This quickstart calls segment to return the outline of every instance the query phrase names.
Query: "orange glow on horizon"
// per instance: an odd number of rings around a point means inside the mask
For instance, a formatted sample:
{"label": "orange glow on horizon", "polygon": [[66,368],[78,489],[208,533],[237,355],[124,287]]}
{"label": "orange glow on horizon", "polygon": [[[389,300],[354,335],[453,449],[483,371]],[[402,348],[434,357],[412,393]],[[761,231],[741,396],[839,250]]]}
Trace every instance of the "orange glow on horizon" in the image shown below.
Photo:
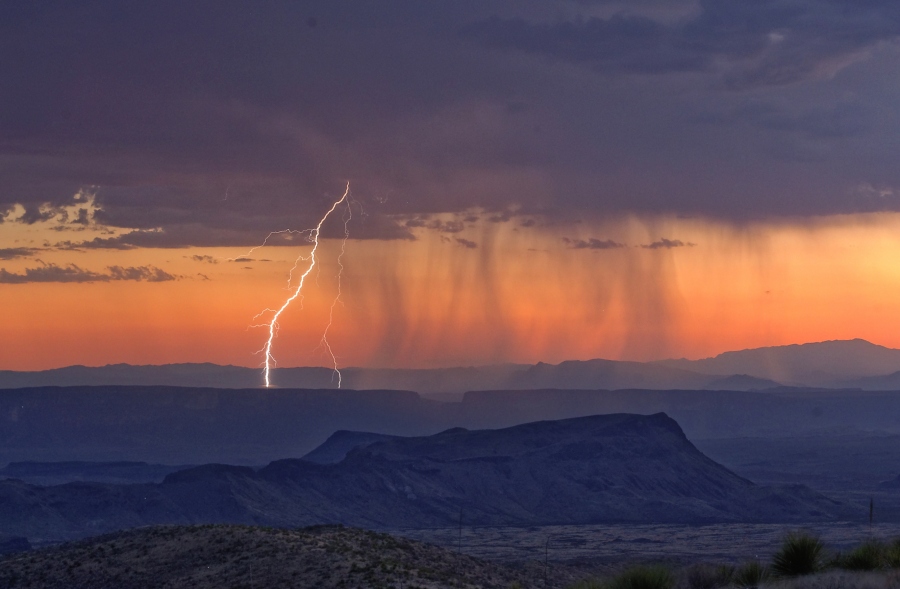
{"label": "orange glow on horizon", "polygon": [[[900,284],[900,214],[827,217],[805,223],[761,223],[739,227],[702,219],[628,217],[525,227],[520,221],[471,223],[457,235],[422,229],[416,241],[349,241],[345,261],[343,306],[338,306],[329,339],[342,366],[423,367],[599,358],[645,360],[673,357],[702,358],[732,349],[857,337],[900,348],[900,336],[893,327],[900,319],[900,305],[892,299]],[[286,275],[298,249],[272,246],[262,256],[272,261],[229,262],[224,259],[243,253],[234,248],[64,252],[47,252],[41,260],[100,271],[108,265],[155,265],[182,278],[168,283],[130,282],[0,284],[7,313],[3,320],[0,370],[37,370],[76,364],[209,362],[259,367],[264,358],[254,354],[266,340],[263,330],[247,328],[256,313],[283,300]],[[323,240],[320,270],[304,294],[303,305],[285,312],[275,349],[280,366],[329,365],[330,360],[318,346],[333,297],[337,240]],[[572,248],[576,241],[594,239],[627,245],[608,249]],[[697,245],[654,249],[640,247],[664,238]],[[35,260],[25,258],[3,264],[10,273],[35,266]],[[195,253],[220,259],[219,264],[201,263],[190,258]],[[466,247],[455,238],[476,242],[477,248]]]}

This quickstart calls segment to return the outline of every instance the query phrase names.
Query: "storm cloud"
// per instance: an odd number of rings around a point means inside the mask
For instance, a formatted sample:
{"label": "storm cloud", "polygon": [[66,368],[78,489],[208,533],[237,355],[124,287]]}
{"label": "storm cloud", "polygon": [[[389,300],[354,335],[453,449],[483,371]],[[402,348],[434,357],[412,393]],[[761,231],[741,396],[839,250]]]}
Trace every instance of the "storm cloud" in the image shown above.
{"label": "storm cloud", "polygon": [[[898,199],[856,199],[858,186],[900,187],[900,172],[892,156],[900,122],[892,106],[899,101],[900,5],[891,1],[818,0],[625,2],[482,1],[362,3],[268,2],[252,7],[237,1],[127,3],[99,0],[90,2],[6,3],[0,7],[0,167],[0,212],[19,211],[15,221],[28,225],[54,219],[73,195],[90,186],[98,209],[64,220],[72,229],[92,223],[125,230],[118,235],[67,244],[82,249],[254,245],[271,230],[310,227],[350,180],[355,202],[353,238],[414,240],[414,229],[456,233],[463,222],[424,221],[429,214],[483,209],[485,219],[506,219],[512,210],[538,218],[629,212],[694,214],[740,221],[763,217],[822,215],[870,210],[900,210]],[[341,236],[337,223],[323,234]]]}

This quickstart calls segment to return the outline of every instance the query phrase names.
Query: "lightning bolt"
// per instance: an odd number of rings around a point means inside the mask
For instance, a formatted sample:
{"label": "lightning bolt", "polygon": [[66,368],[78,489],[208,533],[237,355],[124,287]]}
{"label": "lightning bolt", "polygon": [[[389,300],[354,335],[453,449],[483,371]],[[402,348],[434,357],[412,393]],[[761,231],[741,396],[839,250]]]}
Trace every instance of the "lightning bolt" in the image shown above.
{"label": "lightning bolt", "polygon": [[[340,286],[341,274],[343,270],[342,259],[349,234],[348,225],[352,213],[349,203],[350,188],[349,181],[341,198],[334,202],[331,207],[320,220],[315,228],[300,233],[309,232],[309,240],[313,243],[313,247],[308,256],[300,256],[296,259],[288,281],[289,287],[292,280],[293,273],[303,260],[309,262],[292,293],[278,310],[267,309],[260,313],[274,312],[268,323],[264,324],[268,329],[268,338],[265,345],[260,351],[264,353],[265,362],[264,375],[265,386],[270,388],[270,370],[276,363],[272,350],[274,341],[279,329],[278,319],[296,298],[300,298],[305,281],[317,264],[316,254],[319,246],[319,238],[322,226],[329,217],[333,213],[343,204],[347,204],[347,214],[344,218],[344,236],[341,247],[341,252],[338,258],[339,271],[338,276],[338,293],[331,305],[329,320],[322,337],[321,343],[329,353],[332,359],[335,372],[338,376],[338,388],[341,383],[341,377],[336,358],[327,339],[327,334],[332,324],[334,308],[340,300],[341,295]],[[272,233],[281,233],[286,232],[297,233],[289,230]]]}
{"label": "lightning bolt", "polygon": [[344,268],[342,260],[345,253],[347,240],[349,239],[349,223],[352,219],[352,209],[348,204],[344,218],[344,235],[342,239],[340,252],[337,258],[338,271],[337,274],[337,293],[330,306],[328,323],[324,329],[320,345],[326,349],[332,360],[333,368],[334,372],[337,376],[337,388],[341,388],[342,380],[342,375],[339,369],[336,357],[327,338],[328,333],[332,325],[335,307],[341,300],[341,296],[342,276]]}

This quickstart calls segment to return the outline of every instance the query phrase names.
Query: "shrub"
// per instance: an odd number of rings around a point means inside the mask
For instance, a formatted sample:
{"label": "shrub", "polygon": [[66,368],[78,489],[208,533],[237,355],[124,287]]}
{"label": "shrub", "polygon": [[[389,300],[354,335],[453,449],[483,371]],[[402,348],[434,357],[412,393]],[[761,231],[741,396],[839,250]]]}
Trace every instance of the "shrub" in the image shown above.
{"label": "shrub", "polygon": [[638,566],[630,569],[624,572],[614,579],[609,586],[610,589],[671,589],[674,584],[674,578],[667,568],[660,566]]}
{"label": "shrub", "polygon": [[869,571],[881,568],[884,561],[884,548],[880,543],[875,540],[868,540],[843,557],[839,563],[842,568],[860,571]]}
{"label": "shrub", "polygon": [[759,562],[754,560],[746,562],[737,569],[733,576],[733,581],[738,587],[750,589],[756,589],[768,576],[768,570]]}
{"label": "shrub", "polygon": [[886,566],[893,568],[900,568],[900,538],[897,538],[884,549],[884,561]]}
{"label": "shrub", "polygon": [[806,533],[799,532],[789,534],[784,540],[781,548],[774,556],[772,566],[773,573],[783,576],[798,576],[811,574],[821,569],[823,564],[824,546],[818,537]]}
{"label": "shrub", "polygon": [[690,589],[716,589],[727,586],[731,583],[734,572],[734,567],[723,565],[716,566],[699,564],[694,566],[687,570],[686,579]]}

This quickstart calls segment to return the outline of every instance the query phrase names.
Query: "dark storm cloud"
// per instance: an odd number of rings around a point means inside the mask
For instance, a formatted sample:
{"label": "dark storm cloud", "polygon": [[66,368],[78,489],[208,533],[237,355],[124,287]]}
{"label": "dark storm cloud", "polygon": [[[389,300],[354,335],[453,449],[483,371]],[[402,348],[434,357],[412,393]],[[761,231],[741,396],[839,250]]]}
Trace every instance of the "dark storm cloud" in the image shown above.
{"label": "dark storm cloud", "polygon": [[11,273],[0,267],[0,284],[49,283],[85,283],[119,281],[135,281],[158,282],[177,280],[178,277],[153,266],[126,267],[118,266],[109,266],[106,273],[100,273],[84,269],[74,264],[61,266],[52,263],[33,268],[28,268],[22,273]]}
{"label": "dark storm cloud", "polygon": [[615,249],[627,247],[626,245],[610,239],[602,240],[595,238],[591,238],[587,240],[577,239],[563,238],[563,242],[571,249],[583,249],[600,250]]}
{"label": "dark storm cloud", "polygon": [[[52,220],[82,187],[96,189],[97,214],[73,213],[64,226],[75,228],[95,223],[136,231],[86,244],[83,248],[254,245],[271,230],[310,227],[341,193],[348,178],[357,203],[351,232],[354,238],[413,239],[412,227],[448,232],[449,226],[415,225],[420,215],[482,208],[485,220],[507,220],[510,211],[545,216],[615,211],[688,212],[728,217],[852,212],[856,202],[846,192],[863,182],[900,187],[900,174],[889,154],[899,125],[889,114],[897,93],[886,81],[898,77],[890,43],[900,35],[900,4],[892,1],[802,0],[668,2],[402,1],[387,3],[270,1],[251,4],[230,0],[131,2],[96,0],[84,2],[1,3],[0,21],[0,213],[22,204],[24,224]],[[821,161],[819,170],[789,163]],[[852,69],[856,78],[840,79],[833,74]],[[341,236],[339,222],[324,235]]]}
{"label": "dark storm cloud", "polygon": [[468,28],[467,33],[492,47],[517,49],[589,66],[602,71],[653,74],[715,70],[724,63],[726,80],[734,88],[788,84],[814,74],[835,61],[848,58],[880,41],[896,39],[900,32],[900,5],[890,0],[874,0],[862,3],[851,0],[772,0],[764,2],[748,2],[744,0],[701,0],[699,13],[684,22],[665,24],[644,16],[623,14],[551,23],[534,23],[521,18],[493,17]]}
{"label": "dark storm cloud", "polygon": [[461,238],[455,238],[455,241],[460,245],[468,249],[474,249],[478,247],[478,244],[475,242],[467,239]]}
{"label": "dark storm cloud", "polygon": [[595,67],[625,72],[658,73],[673,71],[692,71],[705,68],[711,56],[704,52],[693,51],[683,45],[676,34],[663,25],[646,17],[616,15],[609,19],[593,18],[585,21],[552,23],[530,23],[521,18],[503,19],[496,16],[467,29],[466,33],[492,47],[517,49],[542,54],[572,62],[589,64]]}
{"label": "dark storm cloud", "polygon": [[764,130],[798,134],[813,139],[849,138],[861,135],[872,129],[875,123],[872,113],[866,108],[858,104],[843,102],[826,109],[803,109],[788,111],[771,104],[755,102],[748,102],[737,107],[726,113],[710,113],[698,118],[698,122],[713,124],[732,123],[745,123]]}
{"label": "dark storm cloud", "polygon": [[672,240],[665,238],[661,238],[660,240],[647,244],[641,245],[642,248],[655,250],[656,249],[669,249],[683,247],[693,247],[697,245],[690,242],[684,242],[678,239]]}

